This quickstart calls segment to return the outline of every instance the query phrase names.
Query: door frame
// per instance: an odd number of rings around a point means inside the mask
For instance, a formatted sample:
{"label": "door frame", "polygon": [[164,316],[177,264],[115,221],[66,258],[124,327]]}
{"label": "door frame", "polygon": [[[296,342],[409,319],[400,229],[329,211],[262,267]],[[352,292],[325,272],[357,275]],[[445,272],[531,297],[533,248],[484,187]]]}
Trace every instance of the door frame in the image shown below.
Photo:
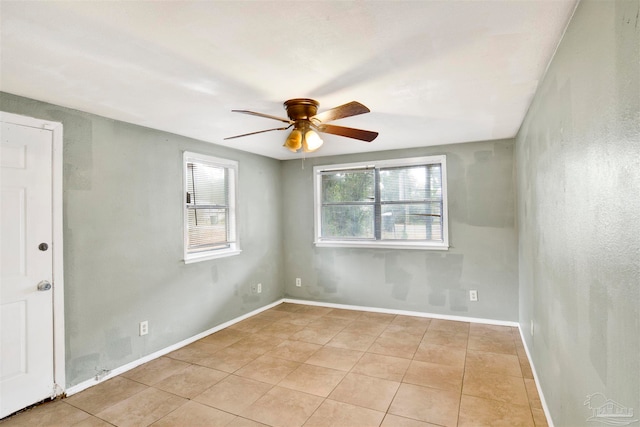
{"label": "door frame", "polygon": [[64,393],[66,388],[65,341],[64,304],[64,269],[63,257],[64,251],[63,238],[63,123],[51,121],[0,111],[0,121],[8,123],[51,131],[52,141],[52,213],[52,231],[53,301],[53,372],[54,384],[52,384],[52,397]]}

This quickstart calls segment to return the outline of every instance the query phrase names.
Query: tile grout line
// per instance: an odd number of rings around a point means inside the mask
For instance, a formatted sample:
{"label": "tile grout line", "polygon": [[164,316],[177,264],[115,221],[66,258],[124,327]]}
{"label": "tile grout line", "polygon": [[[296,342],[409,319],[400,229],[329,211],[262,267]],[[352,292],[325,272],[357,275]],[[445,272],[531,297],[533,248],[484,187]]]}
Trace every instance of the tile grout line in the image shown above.
{"label": "tile grout line", "polygon": [[[466,367],[466,362],[468,354],[469,348],[469,335],[467,337],[467,343],[465,349],[465,353],[463,367],[463,372],[462,379],[460,387],[460,395],[458,409],[458,414],[456,422],[456,426],[460,424],[460,419],[462,404],[462,399],[464,386],[464,382],[467,368]],[[469,329],[469,334],[470,334],[471,331]]]}

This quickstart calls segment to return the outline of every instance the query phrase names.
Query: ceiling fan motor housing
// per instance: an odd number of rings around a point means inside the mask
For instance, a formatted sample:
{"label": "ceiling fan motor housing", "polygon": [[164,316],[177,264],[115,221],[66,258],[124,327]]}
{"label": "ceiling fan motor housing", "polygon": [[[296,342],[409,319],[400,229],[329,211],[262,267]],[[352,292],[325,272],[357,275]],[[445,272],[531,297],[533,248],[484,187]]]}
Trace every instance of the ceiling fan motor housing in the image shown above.
{"label": "ceiling fan motor housing", "polygon": [[312,99],[304,98],[294,98],[296,99],[291,99],[284,102],[284,106],[287,112],[288,117],[293,121],[308,120],[312,117],[316,115],[320,103]]}

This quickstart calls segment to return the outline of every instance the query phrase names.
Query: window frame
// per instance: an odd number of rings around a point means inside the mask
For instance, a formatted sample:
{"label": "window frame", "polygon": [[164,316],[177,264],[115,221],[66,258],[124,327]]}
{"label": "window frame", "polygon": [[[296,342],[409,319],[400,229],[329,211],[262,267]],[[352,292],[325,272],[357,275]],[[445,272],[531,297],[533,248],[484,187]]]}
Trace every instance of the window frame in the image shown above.
{"label": "window frame", "polygon": [[[446,161],[446,155],[433,155],[420,157],[404,158],[336,164],[314,166],[313,170],[314,200],[314,246],[319,247],[371,248],[402,249],[437,250],[449,250],[448,224],[447,182]],[[441,169],[442,191],[442,241],[388,240],[372,240],[333,239],[321,237],[322,215],[322,172],[326,172],[349,169],[373,169],[429,165],[432,164],[439,164]],[[379,191],[375,190],[376,198],[380,197]],[[381,200],[374,200],[376,204],[381,205]]]}
{"label": "window frame", "polygon": [[[183,218],[183,262],[187,264],[237,255],[241,253],[240,244],[237,229],[237,203],[238,173],[238,162],[233,160],[225,159],[199,153],[184,151],[182,164],[183,172],[183,178],[181,195]],[[227,169],[228,205],[228,235],[231,241],[228,247],[220,248],[214,248],[195,253],[190,253],[188,249],[189,240],[188,239],[189,228],[188,221],[188,209],[186,199],[188,180],[187,175],[189,172],[188,163],[198,163],[216,167],[221,167]]]}

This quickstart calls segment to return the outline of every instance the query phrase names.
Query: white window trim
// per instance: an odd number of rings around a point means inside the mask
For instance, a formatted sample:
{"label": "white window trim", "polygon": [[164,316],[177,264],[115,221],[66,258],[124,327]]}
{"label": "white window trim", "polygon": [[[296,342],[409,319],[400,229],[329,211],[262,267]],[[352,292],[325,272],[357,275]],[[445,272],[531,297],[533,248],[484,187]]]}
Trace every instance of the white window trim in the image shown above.
{"label": "white window trim", "polygon": [[[318,165],[313,168],[314,190],[314,246],[319,247],[369,248],[400,249],[439,250],[449,250],[448,227],[447,177],[445,155],[431,156],[359,162],[328,165]],[[322,189],[321,185],[320,172],[333,170],[394,167],[418,165],[426,165],[429,164],[440,164],[442,176],[443,210],[443,242],[423,241],[392,241],[370,240],[322,240],[320,236],[321,224]]]}
{"label": "white window trim", "polygon": [[[183,260],[185,264],[189,264],[204,261],[233,256],[237,255],[241,253],[239,238],[237,234],[237,199],[238,177],[238,162],[230,160],[192,152],[185,151],[183,154],[183,178],[181,195],[183,216]],[[186,191],[187,181],[187,162],[191,160],[215,166],[227,168],[231,171],[232,177],[229,183],[229,228],[233,241],[228,248],[222,249],[216,249],[194,254],[189,254],[187,250],[188,244],[188,219],[184,196]]]}

